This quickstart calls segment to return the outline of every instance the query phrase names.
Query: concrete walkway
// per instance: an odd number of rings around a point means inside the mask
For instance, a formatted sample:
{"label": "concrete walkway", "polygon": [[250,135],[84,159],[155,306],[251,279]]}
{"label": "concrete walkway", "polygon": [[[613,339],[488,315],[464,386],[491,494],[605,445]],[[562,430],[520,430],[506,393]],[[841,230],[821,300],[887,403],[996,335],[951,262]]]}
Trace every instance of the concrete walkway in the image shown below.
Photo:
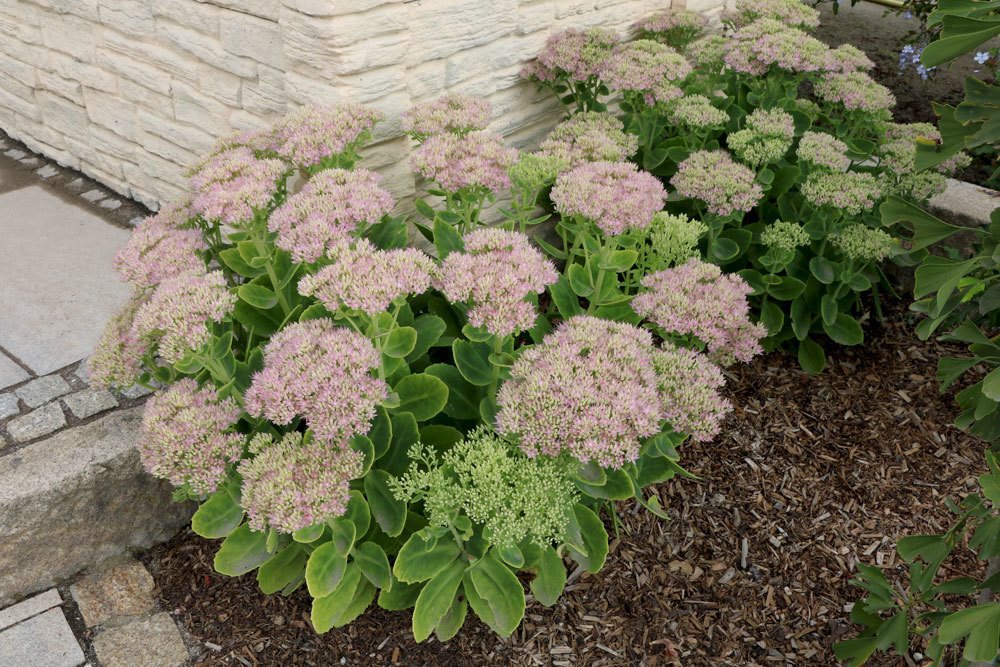
{"label": "concrete walkway", "polygon": [[129,297],[129,288],[118,280],[111,267],[113,256],[148,210],[30,152],[0,133],[0,588],[0,667],[178,667],[188,662],[187,651],[172,617],[156,608],[152,595],[153,581],[143,566],[125,553],[128,548],[148,548],[171,537],[190,517],[191,507],[172,502],[169,486],[144,474],[135,448],[141,403],[148,392],[138,387],[119,392],[90,388],[84,364],[108,320]]}

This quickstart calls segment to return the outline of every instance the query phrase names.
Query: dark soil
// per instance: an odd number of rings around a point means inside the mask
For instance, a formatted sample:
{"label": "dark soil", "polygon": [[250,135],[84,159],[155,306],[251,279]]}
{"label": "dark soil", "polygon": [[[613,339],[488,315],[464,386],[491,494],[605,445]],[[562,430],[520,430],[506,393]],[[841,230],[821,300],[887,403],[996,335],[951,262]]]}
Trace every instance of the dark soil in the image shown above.
{"label": "dark soil", "polygon": [[[733,370],[728,389],[737,408],[718,442],[684,445],[683,461],[701,480],[667,482],[657,492],[673,518],[664,522],[626,502],[618,506],[622,527],[604,571],[576,577],[555,609],[529,603],[525,623],[510,640],[499,639],[473,618],[452,642],[416,644],[410,636],[409,613],[388,613],[375,607],[344,629],[316,637],[308,622],[309,598],[303,590],[288,598],[261,595],[252,576],[233,580],[214,573],[211,562],[217,546],[188,532],[145,555],[163,608],[170,610],[202,650],[198,665],[663,665],[702,667],[764,665],[833,665],[831,643],[854,633],[845,617],[859,591],[848,583],[859,561],[884,566],[890,577],[906,576],[892,546],[901,535],[945,529],[951,518],[942,500],[975,490],[975,477],[984,470],[983,445],[952,427],[955,408],[950,397],[939,394],[934,377],[937,359],[949,349],[937,343],[917,341],[906,312],[897,306],[884,327],[876,327],[864,348],[830,350],[831,367],[819,378],[805,375],[788,356],[774,354]],[[899,657],[874,663],[899,666]]]}
{"label": "dark soil", "polygon": [[[865,51],[875,64],[874,78],[892,90],[898,103],[893,111],[896,120],[903,123],[926,122],[937,124],[937,117],[933,109],[934,102],[954,106],[964,100],[964,81],[969,76],[981,76],[974,71],[978,66],[972,61],[971,54],[962,57],[955,63],[937,68],[925,82],[911,66],[901,72],[899,65],[899,53],[904,44],[913,41],[912,33],[920,28],[917,19],[905,19],[899,12],[876,4],[861,2],[853,6],[847,1],[841,3],[838,14],[833,14],[830,3],[822,4],[822,23],[816,34],[823,41],[834,46],[849,43]],[[955,175],[958,179],[984,185],[996,168],[992,155],[978,156],[970,167]]]}

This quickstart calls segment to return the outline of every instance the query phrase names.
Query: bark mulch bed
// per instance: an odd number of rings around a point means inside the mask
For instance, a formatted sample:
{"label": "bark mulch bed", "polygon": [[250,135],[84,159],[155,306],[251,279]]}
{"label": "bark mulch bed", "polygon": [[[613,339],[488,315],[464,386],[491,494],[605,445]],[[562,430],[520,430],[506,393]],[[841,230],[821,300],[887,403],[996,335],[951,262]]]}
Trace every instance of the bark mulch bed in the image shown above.
{"label": "bark mulch bed", "polygon": [[[805,375],[784,355],[772,355],[733,371],[729,389],[737,408],[719,442],[684,445],[683,462],[701,481],[675,480],[658,490],[673,519],[664,522],[625,502],[618,507],[622,527],[603,573],[576,575],[560,603],[553,610],[529,602],[525,623],[510,640],[501,640],[472,618],[449,644],[413,642],[407,614],[372,609],[348,627],[317,638],[308,622],[309,598],[303,590],[288,598],[261,595],[252,576],[232,579],[213,573],[211,562],[216,546],[188,532],[145,555],[162,607],[171,611],[202,652],[197,665],[332,665],[337,664],[464,665],[834,665],[831,643],[852,633],[846,611],[860,591],[848,584],[858,561],[881,564],[893,575],[904,575],[892,545],[903,534],[938,531],[951,523],[942,498],[969,493],[984,468],[982,444],[951,427],[955,410],[950,396],[939,395],[934,377],[936,361],[948,348],[918,341],[903,309],[895,309],[887,325],[870,332],[865,349],[832,351],[832,365],[820,378]],[[901,666],[899,657],[872,663]]]}

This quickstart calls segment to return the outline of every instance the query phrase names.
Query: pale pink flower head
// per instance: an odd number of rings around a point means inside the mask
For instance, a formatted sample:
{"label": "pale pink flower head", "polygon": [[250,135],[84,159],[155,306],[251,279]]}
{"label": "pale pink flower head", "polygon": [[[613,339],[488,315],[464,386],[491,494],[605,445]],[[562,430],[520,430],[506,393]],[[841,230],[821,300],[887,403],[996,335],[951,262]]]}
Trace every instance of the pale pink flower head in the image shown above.
{"label": "pale pink flower head", "polygon": [[235,307],[236,296],[230,293],[224,276],[220,270],[206,273],[185,273],[162,281],[147,300],[137,308],[129,336],[151,346],[155,345],[160,356],[169,363],[180,361],[189,351],[197,350],[210,341],[211,333],[208,326],[208,322],[221,322]]}
{"label": "pale pink flower head", "polygon": [[191,208],[190,201],[184,199],[175,201],[162,205],[157,213],[144,219],[140,224],[141,228],[150,229],[172,230],[190,228],[192,219],[196,214]]}
{"label": "pale pink flower head", "polygon": [[269,528],[288,534],[345,514],[350,497],[349,482],[362,474],[362,455],[345,444],[338,446],[316,440],[305,442],[301,433],[289,432],[275,443],[271,435],[263,433],[257,435],[250,441],[250,450],[256,456],[241,463],[238,470],[242,479],[241,505],[247,512],[249,526],[259,532]]}
{"label": "pale pink flower head", "polygon": [[889,89],[878,83],[865,72],[854,71],[846,73],[828,73],[815,85],[815,93],[821,99],[828,102],[842,105],[847,111],[861,111],[886,114],[897,102]]}
{"label": "pale pink flower head", "polygon": [[807,131],[801,137],[796,153],[798,159],[833,171],[844,172],[850,166],[851,160],[847,155],[848,148],[846,144],[828,133]]}
{"label": "pale pink flower head", "polygon": [[865,172],[812,172],[799,189],[807,201],[817,207],[827,207],[843,210],[852,215],[859,215],[867,211],[871,211],[885,194],[883,183],[872,174]]}
{"label": "pale pink flower head", "polygon": [[149,226],[144,222],[134,230],[127,243],[117,252],[112,265],[122,279],[140,288],[155,286],[164,280],[185,273],[203,273],[207,269],[201,255],[209,249],[198,229],[173,229],[158,225]]}
{"label": "pale pink flower head", "polygon": [[723,274],[718,266],[691,257],[685,264],[647,275],[641,280],[645,290],[633,299],[632,306],[636,313],[653,321],[665,335],[693,336],[705,344],[711,358],[726,365],[734,360],[747,362],[762,351],[760,341],[767,333],[765,327],[750,321],[748,296],[753,289],[737,274]]}
{"label": "pale pink flower head", "polygon": [[661,348],[653,352],[653,366],[657,376],[659,396],[664,418],[675,432],[691,434],[692,439],[703,442],[712,440],[720,432],[723,420],[732,409],[732,404],[718,392],[726,381],[720,369],[703,354],[664,343]]}
{"label": "pale pink flower head", "polygon": [[255,374],[245,396],[245,407],[252,416],[265,417],[277,424],[288,425],[298,416],[304,417],[317,439],[327,444],[340,443],[357,434],[366,433],[379,403],[387,397],[388,389],[384,381],[371,375],[380,363],[379,353],[366,337],[348,328],[336,326],[331,319],[321,318],[290,324],[272,336],[264,349],[264,368]]}
{"label": "pale pink flower head", "polygon": [[809,29],[818,27],[820,23],[820,16],[819,11],[798,0],[736,0],[733,11],[727,14],[725,20],[736,26],[747,25],[761,19],[772,19],[796,28]]}
{"label": "pale pink flower head", "polygon": [[683,92],[677,84],[691,73],[692,68],[685,58],[672,48],[652,40],[635,40],[618,45],[600,68],[599,77],[613,90],[641,93],[647,105],[652,106],[658,103],[664,103],[682,96]]}
{"label": "pale pink flower head", "polygon": [[651,222],[654,214],[663,208],[667,195],[660,181],[654,175],[638,170],[636,165],[629,163],[594,162],[585,164],[559,176],[551,192],[551,197],[557,211],[564,216],[580,216],[590,220],[607,235],[613,236],[621,234],[630,229],[645,229]]}
{"label": "pale pink flower head", "polygon": [[874,69],[874,63],[865,52],[850,44],[844,44],[832,50],[831,55],[830,71],[845,73],[856,71],[862,71],[866,72]]}
{"label": "pale pink flower head", "polygon": [[581,29],[571,28],[549,36],[544,48],[535,61],[529,62],[522,71],[522,76],[549,83],[564,77],[575,82],[586,82],[597,75],[600,67],[620,39],[619,34],[609,29],[599,28]]}
{"label": "pale pink flower head", "polygon": [[539,154],[559,159],[571,169],[589,162],[623,162],[636,153],[638,146],[638,137],[625,131],[621,120],[609,113],[589,111],[577,114],[555,126],[539,146]]}
{"label": "pale pink flower head", "polygon": [[484,130],[489,123],[492,111],[490,104],[486,99],[458,93],[448,93],[433,100],[415,105],[402,115],[402,126],[404,131],[419,140],[438,134],[451,133],[461,135],[477,130]]}
{"label": "pale pink flower head", "polygon": [[285,116],[276,123],[273,130],[273,151],[293,164],[307,169],[318,166],[328,159],[346,156],[352,161],[358,148],[370,138],[372,127],[383,118],[383,113],[357,103],[345,102],[331,106],[303,106]]}
{"label": "pale pink flower head", "polygon": [[756,182],[754,172],[747,167],[734,161],[728,152],[721,150],[702,150],[694,152],[679,164],[677,173],[669,180],[679,194],[689,198],[697,199],[705,203],[709,212],[721,216],[728,216],[738,211],[746,212],[752,210],[763,196],[762,188]]}
{"label": "pale pink flower head", "polygon": [[528,456],[569,454],[583,462],[593,461],[601,465],[618,468],[638,458],[641,439],[659,433],[663,410],[658,392],[658,380],[653,363],[654,349],[650,333],[627,324],[581,315],[563,322],[538,345],[528,348],[512,366],[510,379],[503,384],[497,396],[497,432],[516,438],[520,447]]}
{"label": "pale pink flower head", "polygon": [[368,239],[360,239],[351,244],[343,243],[333,247],[327,255],[334,261],[314,274],[303,277],[297,286],[300,294],[315,297],[333,312],[343,309],[363,312],[372,317],[387,310],[393,301],[426,291],[431,285],[431,274],[435,269],[433,261],[422,251],[414,248],[383,250],[376,248]]}
{"label": "pale pink flower head", "polygon": [[702,33],[709,23],[708,18],[700,12],[688,9],[675,9],[671,8],[657,12],[636,22],[634,26],[642,35],[669,45],[677,47],[682,47]]}
{"label": "pale pink flower head", "polygon": [[517,159],[517,150],[505,147],[501,136],[488,132],[475,132],[463,136],[447,133],[429,137],[411,156],[411,165],[422,177],[435,182],[445,191],[455,193],[467,188],[480,188],[494,193],[510,187],[510,181],[507,172]]}
{"label": "pale pink flower head", "polygon": [[733,35],[723,59],[727,66],[737,72],[757,76],[765,75],[772,66],[794,73],[824,73],[833,66],[832,50],[824,43],[801,30],[788,26],[773,18],[763,18],[737,30]]}
{"label": "pale pink flower head", "polygon": [[126,305],[109,320],[93,352],[86,363],[91,385],[97,387],[128,387],[135,383],[142,370],[143,357],[148,350],[148,345],[132,333],[133,323],[137,310],[146,300],[146,292],[136,291]]}
{"label": "pale pink flower head", "polygon": [[139,450],[144,468],[152,475],[167,480],[177,487],[186,487],[196,495],[207,495],[215,492],[226,477],[227,466],[240,460],[243,452],[244,436],[232,430],[243,414],[238,404],[231,397],[220,401],[212,387],[199,388],[196,380],[184,378],[167,389],[152,396],[145,405],[140,433]]}
{"label": "pale pink flower head", "polygon": [[507,336],[532,328],[537,318],[536,307],[525,299],[532,294],[541,294],[548,285],[557,281],[559,276],[553,264],[532,246],[527,236],[517,232],[483,227],[464,236],[465,251],[450,253],[442,263],[436,286],[450,302],[469,303],[468,320],[473,326],[482,328],[496,336]]}
{"label": "pale pink flower head", "polygon": [[270,230],[277,234],[276,245],[289,252],[294,260],[300,262],[314,262],[324,255],[328,249],[347,241],[366,226],[378,223],[392,210],[394,203],[392,195],[380,185],[380,176],[368,170],[327,169],[315,174],[299,192],[291,196],[271,214],[268,225]]}
{"label": "pale pink flower head", "polygon": [[288,166],[280,160],[256,157],[251,149],[243,147],[224,151],[207,159],[197,166],[190,179],[190,184],[193,194],[192,209],[208,220],[218,220],[230,226],[250,222],[259,211],[265,210],[276,192],[278,183],[285,175]]}

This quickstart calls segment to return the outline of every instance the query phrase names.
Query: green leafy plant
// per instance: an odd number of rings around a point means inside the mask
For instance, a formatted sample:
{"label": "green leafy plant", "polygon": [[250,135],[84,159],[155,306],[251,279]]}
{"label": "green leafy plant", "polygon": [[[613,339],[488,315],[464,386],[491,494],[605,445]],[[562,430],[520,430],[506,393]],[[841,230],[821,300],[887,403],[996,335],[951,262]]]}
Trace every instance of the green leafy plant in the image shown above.
{"label": "green leafy plant", "polygon": [[[883,570],[859,563],[859,574],[850,582],[866,591],[867,595],[853,606],[850,619],[864,628],[859,637],[836,644],[834,650],[837,657],[852,666],[861,666],[877,651],[888,651],[891,647],[898,656],[908,655],[912,636],[919,636],[926,642],[924,651],[934,664],[995,665],[1000,645],[1000,603],[994,602],[994,593],[1000,586],[1000,571],[997,559],[1000,555],[1000,464],[994,454],[987,453],[989,471],[979,477],[982,494],[969,494],[957,504],[948,500],[948,506],[958,517],[955,525],[943,534],[907,536],[897,542],[897,553],[909,566],[908,586],[904,588],[889,581]],[[981,578],[962,576],[941,580],[940,569],[966,541],[978,561],[991,561]]]}
{"label": "green leafy plant", "polygon": [[[728,20],[728,33],[690,40],[695,32],[645,31],[641,40],[618,42],[591,71],[609,92],[621,97],[619,118],[626,133],[635,138],[631,157],[640,167],[673,187],[664,208],[708,226],[698,245],[703,258],[741,276],[751,285],[754,316],[766,327],[765,349],[787,347],[797,352],[802,368],[819,373],[825,366],[824,338],[843,345],[859,345],[865,340],[861,323],[870,309],[880,316],[880,294],[892,289],[880,265],[889,257],[908,264],[908,254],[882,228],[877,205],[893,194],[919,203],[944,188],[944,174],[916,172],[915,142],[935,131],[926,125],[894,125],[889,109],[894,102],[891,94],[866,74],[873,64],[861,51],[848,45],[832,49],[807,33],[818,24],[818,12],[794,0],[771,0],[767,2],[738,2]],[[529,73],[542,84],[568,86],[576,79],[564,42],[582,39],[575,34],[554,36]],[[573,122],[575,158],[607,159],[595,146],[625,145],[606,129],[602,140],[590,105],[577,104]],[[580,246],[581,228],[562,210],[563,258]],[[953,169],[964,157],[952,153],[939,170]],[[675,25],[665,18],[675,13],[669,10],[650,24]],[[637,247],[639,240],[621,236],[623,245]]]}
{"label": "green leafy plant", "polygon": [[[666,515],[649,486],[684,474],[677,449],[690,435],[705,440],[717,434],[730,405],[719,393],[723,373],[700,351],[706,344],[690,332],[664,341],[671,328],[640,318],[611,286],[636,277],[639,254],[596,234],[583,243],[600,278],[584,298],[572,291],[551,261],[521,231],[544,220],[534,207],[564,164],[558,160],[520,155],[482,128],[491,113],[472,97],[450,96],[414,108],[403,122],[418,143],[412,164],[432,185],[433,202],[419,201],[413,228],[431,242],[431,254],[410,246],[408,220],[390,215],[395,202],[374,173],[353,166],[378,114],[356,105],[302,108],[266,131],[228,137],[191,172],[191,200],[166,208],[141,224],[115,260],[119,273],[136,288],[133,301],[109,326],[90,364],[94,381],[124,386],[136,381],[157,390],[144,411],[140,452],[148,471],[175,484],[177,498],[200,502],[191,527],[204,538],[222,540],[214,562],[217,572],[234,577],[254,573],[262,592],[290,594],[304,587],[312,599],[311,619],[317,633],[346,625],[376,601],[384,610],[411,610],[416,640],[453,638],[471,611],[504,637],[520,624],[527,606],[521,576],[541,604],[554,605],[565,586],[567,559],[597,573],[610,554],[602,515],[631,498],[661,517]],[[513,189],[503,229],[483,226],[483,210],[501,190]]]}

